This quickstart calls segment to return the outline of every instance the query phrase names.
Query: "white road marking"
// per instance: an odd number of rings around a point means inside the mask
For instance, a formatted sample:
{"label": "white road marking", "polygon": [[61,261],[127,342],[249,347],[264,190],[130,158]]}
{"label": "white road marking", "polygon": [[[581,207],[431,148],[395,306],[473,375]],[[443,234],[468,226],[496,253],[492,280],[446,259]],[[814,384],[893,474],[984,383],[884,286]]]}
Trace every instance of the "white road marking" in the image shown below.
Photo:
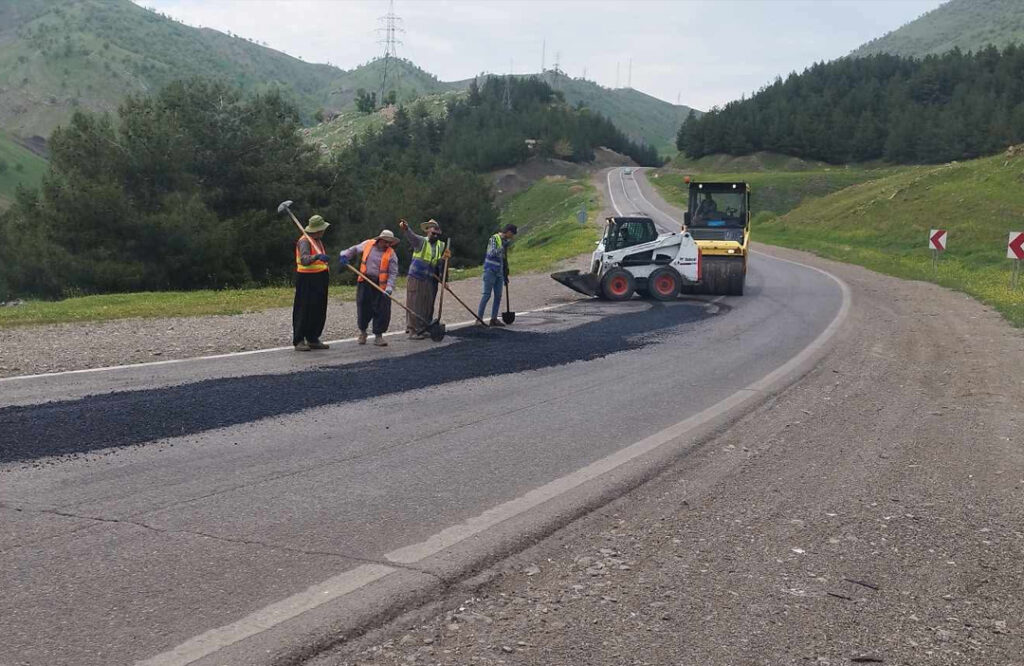
{"label": "white road marking", "polygon": [[612,206],[618,216],[622,216],[622,212],[619,208],[615,201],[611,179],[611,174],[616,171],[620,169],[613,168],[608,170],[607,177],[607,181],[608,191]]}
{"label": "white road marking", "polygon": [[[396,549],[384,555],[386,560],[402,565],[414,565],[510,519],[520,516],[553,499],[686,435],[690,431],[771,389],[825,347],[847,318],[851,303],[850,288],[839,278],[824,270],[795,261],[764,255],[772,259],[800,266],[825,275],[840,287],[842,298],[840,309],[827,327],[809,344],[789,360],[768,374],[701,412],[634,443],[602,459],[443,530],[421,542]],[[241,620],[207,632],[170,651],[140,663],[146,666],[184,666],[227,646],[255,635],[278,624],[385,577],[394,571],[385,565],[363,565],[253,613]],[[724,297],[719,297],[710,302],[714,303]]]}
{"label": "white road marking", "polygon": [[191,663],[243,639],[260,633],[309,610],[350,593],[395,572],[396,568],[379,564],[365,564],[335,576],[300,593],[289,597],[256,611],[234,623],[208,631],[197,636],[169,651],[136,663],[140,666],[169,666]]}

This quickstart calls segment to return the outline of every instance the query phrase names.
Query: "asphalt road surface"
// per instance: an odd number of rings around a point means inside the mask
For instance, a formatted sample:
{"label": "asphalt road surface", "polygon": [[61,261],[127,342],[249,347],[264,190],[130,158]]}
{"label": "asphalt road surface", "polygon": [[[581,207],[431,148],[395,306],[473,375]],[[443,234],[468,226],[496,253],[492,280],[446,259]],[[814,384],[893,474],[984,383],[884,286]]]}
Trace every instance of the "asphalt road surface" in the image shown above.
{"label": "asphalt road surface", "polygon": [[[394,582],[362,603],[371,608],[450,581],[465,572],[451,558],[430,569],[425,560],[469,535],[477,546],[500,556],[489,536],[520,508],[555,498],[561,481],[746,389],[805,350],[835,321],[844,301],[841,285],[820,271],[758,254],[751,261],[745,297],[609,304],[589,299],[542,312],[522,313],[510,330],[459,329],[438,345],[395,341],[387,352],[346,342],[318,355],[281,352],[0,382],[0,664],[156,664],[257,662],[316,625],[329,627],[352,608],[328,605],[371,582]],[[653,193],[632,177],[613,169],[606,180],[616,210],[646,209],[667,229],[678,223],[654,210]]]}

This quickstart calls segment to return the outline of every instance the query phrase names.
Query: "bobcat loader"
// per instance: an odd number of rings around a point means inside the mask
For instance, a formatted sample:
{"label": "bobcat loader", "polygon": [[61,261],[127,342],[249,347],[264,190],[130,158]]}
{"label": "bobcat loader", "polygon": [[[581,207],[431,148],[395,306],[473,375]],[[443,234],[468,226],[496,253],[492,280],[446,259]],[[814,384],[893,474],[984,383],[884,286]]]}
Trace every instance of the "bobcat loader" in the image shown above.
{"label": "bobcat loader", "polygon": [[555,273],[550,276],[560,283],[580,293],[616,301],[628,300],[636,292],[660,300],[676,299],[682,288],[699,286],[701,281],[701,252],[692,236],[684,231],[659,234],[652,219],[645,217],[608,217],[603,237],[592,256],[590,273],[574,270]]}

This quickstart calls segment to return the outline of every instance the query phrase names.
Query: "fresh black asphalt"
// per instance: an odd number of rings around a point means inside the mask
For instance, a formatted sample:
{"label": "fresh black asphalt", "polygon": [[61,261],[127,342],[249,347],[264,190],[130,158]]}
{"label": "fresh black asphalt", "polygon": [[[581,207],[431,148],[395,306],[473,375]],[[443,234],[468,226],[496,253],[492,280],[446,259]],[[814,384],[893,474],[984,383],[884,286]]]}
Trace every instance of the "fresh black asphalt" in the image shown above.
{"label": "fresh black asphalt", "polygon": [[[459,341],[417,353],[291,373],[213,379],[178,386],[94,395],[79,399],[0,409],[0,462],[28,461],[49,456],[71,455],[111,447],[125,447],[293,413],[312,408],[338,404],[476,378],[510,374],[597,359],[614,353],[638,349],[652,343],[665,330],[711,316],[705,307],[682,301],[671,304],[651,302],[647,309],[606,316],[572,327],[542,333],[513,328],[493,331],[472,327],[448,333]],[[571,318],[571,310],[559,315]]]}

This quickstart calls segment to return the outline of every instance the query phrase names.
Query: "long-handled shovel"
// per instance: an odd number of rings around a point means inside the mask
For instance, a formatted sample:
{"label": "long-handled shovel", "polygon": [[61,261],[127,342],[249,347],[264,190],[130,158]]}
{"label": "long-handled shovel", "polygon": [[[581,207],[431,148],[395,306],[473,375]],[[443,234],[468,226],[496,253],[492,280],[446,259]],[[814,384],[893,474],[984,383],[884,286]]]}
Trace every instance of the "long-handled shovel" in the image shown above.
{"label": "long-handled shovel", "polygon": [[281,213],[287,211],[289,215],[303,236],[310,242],[312,247],[315,247],[311,237],[305,232],[304,228],[292,211],[290,207],[293,203],[290,199],[279,204],[276,212]]}
{"label": "long-handled shovel", "polygon": [[[442,288],[438,304],[437,315],[433,324],[439,324],[443,308],[445,289],[444,289],[447,285],[447,281],[450,257],[451,245],[451,240],[450,237],[445,245],[446,252],[448,250],[449,255],[444,262],[441,284]],[[436,279],[436,275],[432,274]]]}
{"label": "long-handled shovel", "polygon": [[366,283],[425,324],[426,328],[431,339],[436,342],[443,340],[446,332],[446,326],[439,321],[430,322],[420,315],[409,308],[387,292],[360,271],[350,264],[345,264],[345,266],[357,275],[363,278]]}
{"label": "long-handled shovel", "polygon": [[516,313],[510,309],[510,301],[508,280],[505,281],[506,303],[506,311],[502,313],[502,319],[505,324],[511,324],[515,321]]}
{"label": "long-handled shovel", "polygon": [[461,305],[469,312],[480,325],[487,326],[485,322],[477,316],[476,312],[469,307],[450,287],[446,282],[442,282],[436,275],[433,275],[434,279],[440,283],[444,290],[448,292]]}

